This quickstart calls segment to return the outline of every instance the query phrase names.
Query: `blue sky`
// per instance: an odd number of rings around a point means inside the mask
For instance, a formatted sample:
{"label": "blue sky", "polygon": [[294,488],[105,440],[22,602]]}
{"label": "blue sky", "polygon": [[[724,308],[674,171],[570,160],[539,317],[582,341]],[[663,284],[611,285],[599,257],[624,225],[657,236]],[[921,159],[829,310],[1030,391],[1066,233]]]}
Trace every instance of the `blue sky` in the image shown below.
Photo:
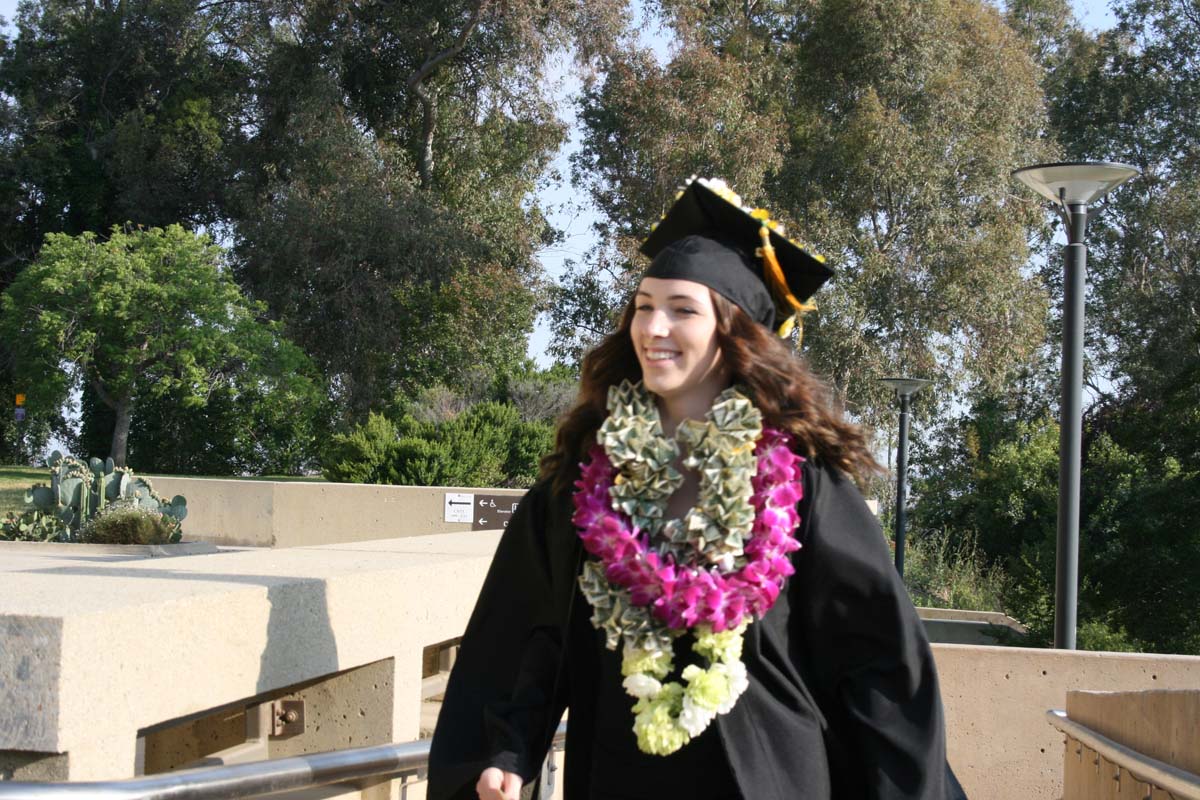
{"label": "blue sky", "polygon": [[[565,232],[566,237],[562,244],[541,254],[540,258],[549,275],[556,278],[566,260],[580,260],[592,244],[591,226],[595,216],[594,210],[565,183],[547,188],[540,199],[549,207],[551,221]],[[1109,8],[1109,0],[1073,0],[1072,4],[1081,23],[1088,29],[1099,30],[1110,26],[1115,20]],[[528,352],[544,366],[550,363],[544,352],[550,338],[547,325],[539,323],[530,341]],[[555,165],[565,179],[569,176],[569,157],[576,147],[575,135],[556,159]],[[654,46],[662,53],[666,48],[661,33],[652,25],[641,27],[643,41]],[[572,85],[565,80],[561,94],[560,112],[565,119],[573,120],[571,101]],[[9,20],[14,16],[17,0],[0,0],[0,17]]]}

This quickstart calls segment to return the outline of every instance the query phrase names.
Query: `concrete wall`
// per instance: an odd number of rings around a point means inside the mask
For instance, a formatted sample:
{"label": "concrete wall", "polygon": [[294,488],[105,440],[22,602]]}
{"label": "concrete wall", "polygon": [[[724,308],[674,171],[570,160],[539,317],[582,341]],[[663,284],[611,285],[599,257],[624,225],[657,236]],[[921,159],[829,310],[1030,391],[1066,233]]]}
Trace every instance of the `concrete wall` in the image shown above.
{"label": "concrete wall", "polygon": [[1187,691],[1158,690],[1139,692],[1101,692],[1073,691],[1068,693],[1066,708],[1068,718],[1143,755],[1169,764],[1196,775],[1200,775],[1200,687]]}
{"label": "concrete wall", "polygon": [[971,798],[1059,798],[1062,793],[1064,737],[1045,720],[1045,710],[1064,708],[1069,690],[1137,691],[1151,689],[1192,689],[1200,687],[1200,657],[1189,656],[1104,653],[1005,647],[990,647],[943,644],[934,646],[947,718],[949,760]]}
{"label": "concrete wall", "polygon": [[[1200,776],[1200,688],[1191,691],[1101,692],[1070,691],[1065,708],[1068,718],[1115,742],[1149,758],[1164,762],[1195,776]],[[1119,767],[1078,741],[1068,740],[1064,760],[1065,800],[1089,800],[1093,798],[1169,798],[1167,792],[1138,779],[1126,769]]]}
{"label": "concrete wall", "polygon": [[444,522],[445,497],[447,493],[483,493],[520,498],[525,490],[394,486],[313,482],[285,482],[159,477],[150,476],[155,490],[168,497],[181,493],[187,498],[188,515],[184,523],[185,539],[234,546],[291,547],[468,531],[473,528],[470,522]]}

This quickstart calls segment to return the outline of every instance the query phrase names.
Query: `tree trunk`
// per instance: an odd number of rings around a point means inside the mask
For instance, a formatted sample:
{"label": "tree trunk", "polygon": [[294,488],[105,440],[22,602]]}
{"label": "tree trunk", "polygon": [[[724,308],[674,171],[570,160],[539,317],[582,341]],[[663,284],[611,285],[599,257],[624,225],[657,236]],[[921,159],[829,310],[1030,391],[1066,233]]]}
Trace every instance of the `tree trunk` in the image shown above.
{"label": "tree trunk", "polygon": [[422,105],[424,114],[422,151],[419,161],[419,171],[422,189],[429,191],[433,187],[434,155],[433,147],[436,128],[436,117],[437,111],[436,100],[426,87],[418,85],[417,89]]}
{"label": "tree trunk", "polygon": [[116,466],[126,467],[126,460],[128,440],[131,424],[133,405],[131,399],[127,397],[117,400],[115,407],[116,420],[113,433],[111,448],[111,456]]}

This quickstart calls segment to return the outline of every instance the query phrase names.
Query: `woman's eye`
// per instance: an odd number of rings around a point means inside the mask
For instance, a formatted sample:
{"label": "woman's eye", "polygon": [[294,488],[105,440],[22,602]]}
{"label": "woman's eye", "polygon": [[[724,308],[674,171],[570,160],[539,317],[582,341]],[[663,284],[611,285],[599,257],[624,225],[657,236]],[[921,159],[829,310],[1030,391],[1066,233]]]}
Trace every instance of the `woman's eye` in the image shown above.
{"label": "woman's eye", "polygon": [[676,309],[676,313],[684,315],[693,315],[697,313],[695,309],[688,307],[684,307],[682,308]]}
{"label": "woman's eye", "polygon": [[640,304],[635,307],[635,311],[648,311],[652,310],[652,306],[648,304]]}

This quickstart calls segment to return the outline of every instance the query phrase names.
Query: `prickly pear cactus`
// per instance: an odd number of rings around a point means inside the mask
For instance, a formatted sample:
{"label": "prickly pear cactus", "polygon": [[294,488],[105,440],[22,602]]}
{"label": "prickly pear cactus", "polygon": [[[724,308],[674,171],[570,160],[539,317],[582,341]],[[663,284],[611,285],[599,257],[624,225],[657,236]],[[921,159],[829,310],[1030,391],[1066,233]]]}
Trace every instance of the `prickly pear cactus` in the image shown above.
{"label": "prickly pear cactus", "polygon": [[36,508],[28,508],[21,516],[9,511],[0,522],[0,540],[21,541],[64,541],[69,529],[54,515],[40,511]]}
{"label": "prickly pear cactus", "polygon": [[134,507],[144,512],[160,514],[172,521],[174,542],[180,538],[180,524],[187,514],[186,499],[179,494],[168,500],[155,492],[149,479],[135,475],[131,469],[115,466],[112,459],[91,458],[87,462],[64,456],[55,450],[46,461],[52,473],[50,486],[36,484],[25,494],[26,510],[21,516],[13,514],[1,521],[0,536],[11,539],[38,540],[78,541],[81,528],[112,504]]}

